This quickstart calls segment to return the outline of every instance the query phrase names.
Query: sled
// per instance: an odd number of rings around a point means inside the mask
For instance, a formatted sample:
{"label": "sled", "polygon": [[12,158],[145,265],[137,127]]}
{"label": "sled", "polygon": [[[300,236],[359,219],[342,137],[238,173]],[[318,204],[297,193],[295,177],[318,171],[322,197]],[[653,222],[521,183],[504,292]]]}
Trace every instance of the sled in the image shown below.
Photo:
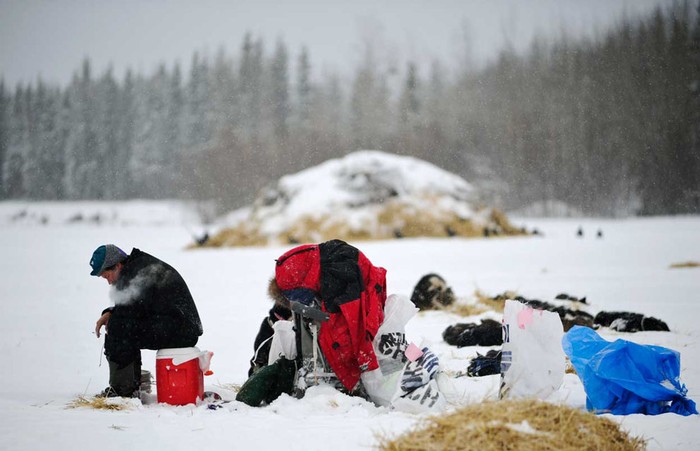
{"label": "sled", "polygon": [[[321,325],[330,319],[330,315],[320,309],[316,301],[310,306],[292,300],[289,307],[292,312],[291,334],[275,332],[274,337],[280,337],[280,354],[274,361],[254,372],[242,386],[236,396],[236,400],[254,407],[269,404],[283,393],[301,399],[309,387],[325,384],[347,393],[323,355],[318,342],[319,333]],[[277,351],[271,349],[270,353],[277,356]],[[278,322],[274,325],[282,324],[285,322]],[[276,346],[273,340],[272,349]]]}
{"label": "sled", "polygon": [[320,309],[318,305],[306,305],[299,302],[291,301],[291,309],[293,316],[296,345],[296,371],[293,394],[296,398],[301,398],[309,387],[321,384],[328,384],[341,390],[342,385],[328,364],[319,346],[318,339],[321,324],[329,320],[330,315]]}

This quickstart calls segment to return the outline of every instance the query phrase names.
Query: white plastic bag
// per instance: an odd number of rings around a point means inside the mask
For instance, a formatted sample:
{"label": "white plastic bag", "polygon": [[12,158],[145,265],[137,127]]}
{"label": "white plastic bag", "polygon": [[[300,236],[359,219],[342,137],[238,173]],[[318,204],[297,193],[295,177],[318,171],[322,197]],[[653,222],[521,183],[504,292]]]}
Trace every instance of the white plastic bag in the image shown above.
{"label": "white plastic bag", "polygon": [[409,394],[398,398],[393,401],[393,407],[400,411],[410,413],[439,412],[444,411],[447,406],[445,398],[441,392],[436,379],[430,379],[428,383],[416,389]]}
{"label": "white plastic bag", "polygon": [[268,365],[272,364],[281,357],[285,357],[289,360],[294,360],[297,354],[296,343],[296,338],[293,321],[281,320],[276,322],[272,325],[273,329],[273,334],[268,359]]}
{"label": "white plastic bag", "polygon": [[361,375],[363,386],[374,403],[381,406],[389,406],[398,395],[399,386],[406,361],[404,354],[408,344],[405,337],[405,327],[409,320],[419,311],[407,297],[393,294],[386,299],[384,311],[385,317],[374,338],[373,345],[379,366],[376,370],[365,372]]}
{"label": "white plastic bag", "polygon": [[379,366],[376,370],[365,372],[361,375],[363,385],[371,400],[377,405],[392,407],[399,410],[412,413],[443,410],[446,405],[444,397],[441,393],[435,380],[435,376],[439,371],[439,362],[436,356],[426,348],[420,349],[414,344],[409,344],[405,336],[405,325],[419,311],[406,296],[390,295],[385,302],[385,318],[376,335],[373,344]]}
{"label": "white plastic bag", "polygon": [[501,363],[501,384],[499,392],[499,398],[523,398],[530,397],[545,399],[559,388],[563,380],[565,369],[565,356],[561,345],[563,327],[558,313],[534,309],[514,300],[506,300],[503,321],[503,343]]}

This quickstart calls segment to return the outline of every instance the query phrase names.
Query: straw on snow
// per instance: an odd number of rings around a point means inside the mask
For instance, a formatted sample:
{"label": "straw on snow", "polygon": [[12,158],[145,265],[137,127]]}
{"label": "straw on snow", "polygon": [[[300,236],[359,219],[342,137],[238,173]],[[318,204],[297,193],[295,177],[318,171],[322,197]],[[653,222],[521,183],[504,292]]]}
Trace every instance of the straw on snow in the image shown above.
{"label": "straw on snow", "polygon": [[645,440],[631,436],[620,428],[619,424],[609,419],[563,405],[555,405],[536,400],[505,400],[484,402],[466,407],[449,414],[426,418],[420,428],[395,438],[379,437],[381,451],[444,450],[477,450],[482,451],[499,450],[590,450],[635,451],[645,449]]}
{"label": "straw on snow", "polygon": [[121,398],[115,398],[95,397],[87,398],[84,396],[80,396],[67,405],[68,408],[79,408],[84,407],[105,410],[123,410],[128,409],[128,405],[121,402]]}

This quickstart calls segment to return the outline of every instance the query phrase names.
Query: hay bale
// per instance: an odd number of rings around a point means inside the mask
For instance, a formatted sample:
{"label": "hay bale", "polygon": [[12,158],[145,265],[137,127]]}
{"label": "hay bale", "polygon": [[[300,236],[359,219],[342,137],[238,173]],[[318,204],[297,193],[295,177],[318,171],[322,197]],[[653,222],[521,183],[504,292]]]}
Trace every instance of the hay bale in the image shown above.
{"label": "hay bale", "polygon": [[[276,238],[278,242],[292,244],[320,242],[329,240],[335,237],[341,237],[347,241],[364,241],[372,238],[371,233],[366,226],[354,227],[342,218],[337,218],[330,215],[322,215],[314,216],[304,215],[286,229]],[[293,239],[293,243],[289,238]]]}
{"label": "hay bale", "polygon": [[556,405],[534,400],[509,400],[476,404],[445,415],[427,418],[419,428],[393,439],[379,437],[379,449],[386,451],[439,450],[477,450],[482,451],[499,450],[595,450],[630,451],[643,450],[646,444],[645,440],[631,436],[612,420],[562,405]]}
{"label": "hay bale", "polygon": [[684,262],[680,262],[671,264],[670,267],[672,269],[687,268],[691,268],[700,267],[700,262],[692,261],[688,261]]}
{"label": "hay bale", "polygon": [[302,215],[276,233],[268,235],[262,232],[265,221],[254,213],[245,221],[220,231],[201,244],[192,244],[188,248],[243,246],[257,246],[273,244],[293,244],[319,242],[337,238],[352,242],[401,238],[432,237],[436,238],[459,237],[467,238],[527,235],[527,232],[512,226],[504,214],[496,209],[485,209],[477,212],[473,218],[464,218],[455,212],[423,208],[399,201],[387,201],[372,208],[372,213],[357,223],[348,223],[348,216],[341,210],[331,213],[320,213],[312,216]]}
{"label": "hay bale", "polygon": [[461,217],[455,212],[435,210],[434,211],[418,208],[414,205],[394,201],[384,203],[377,211],[377,221],[380,227],[371,237],[375,239],[386,239],[395,236],[395,232],[399,231],[402,237],[406,238],[425,237],[446,237],[450,236],[473,237],[481,237],[483,226],[477,224],[471,219]]}
{"label": "hay bale", "polygon": [[521,228],[518,228],[512,225],[505,214],[501,210],[494,208],[491,215],[491,219],[497,226],[502,234],[509,235],[528,235],[527,231]]}
{"label": "hay bale", "polygon": [[235,227],[222,230],[211,237],[204,243],[200,245],[195,243],[191,244],[188,248],[212,247],[245,246],[259,246],[268,244],[268,239],[260,234],[256,224],[245,222]]}

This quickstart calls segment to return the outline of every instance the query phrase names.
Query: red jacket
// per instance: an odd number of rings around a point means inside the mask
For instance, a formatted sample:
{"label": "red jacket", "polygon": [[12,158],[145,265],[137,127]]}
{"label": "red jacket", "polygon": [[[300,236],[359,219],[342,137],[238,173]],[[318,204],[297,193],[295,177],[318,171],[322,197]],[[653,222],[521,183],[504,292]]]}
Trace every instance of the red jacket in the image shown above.
{"label": "red jacket", "polygon": [[333,240],[316,245],[303,245],[290,250],[277,259],[275,277],[278,286],[289,299],[316,295],[321,302],[321,308],[330,314],[329,321],[322,323],[319,334],[319,345],[331,367],[340,381],[350,391],[358,383],[361,372],[376,369],[378,365],[372,342],[384,318],[383,310],[386,297],[386,269],[375,266],[356,248],[340,240]]}

